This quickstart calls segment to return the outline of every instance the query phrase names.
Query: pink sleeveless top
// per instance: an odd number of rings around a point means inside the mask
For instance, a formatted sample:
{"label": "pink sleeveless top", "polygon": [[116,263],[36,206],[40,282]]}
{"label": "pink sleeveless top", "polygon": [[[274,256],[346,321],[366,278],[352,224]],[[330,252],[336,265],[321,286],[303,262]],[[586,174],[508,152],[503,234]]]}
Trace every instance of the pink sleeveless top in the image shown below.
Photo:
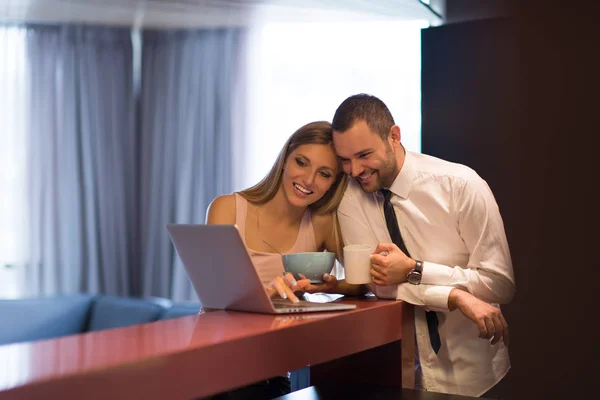
{"label": "pink sleeveless top", "polygon": [[[261,280],[265,284],[270,283],[274,278],[283,274],[284,270],[280,254],[255,251],[247,247],[245,235],[246,227],[247,207],[248,201],[235,192],[236,206],[236,223],[238,227],[243,241],[246,246]],[[318,251],[315,238],[310,211],[307,210],[302,219],[296,241],[292,248],[283,253],[314,252]]]}

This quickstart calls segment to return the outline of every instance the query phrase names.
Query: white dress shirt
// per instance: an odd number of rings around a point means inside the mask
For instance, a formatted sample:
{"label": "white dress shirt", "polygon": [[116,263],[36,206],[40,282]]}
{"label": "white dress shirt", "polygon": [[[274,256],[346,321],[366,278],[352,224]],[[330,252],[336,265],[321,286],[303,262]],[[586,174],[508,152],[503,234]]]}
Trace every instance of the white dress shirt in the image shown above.
{"label": "white dress shirt", "polygon": [[[395,210],[402,236],[411,257],[423,261],[423,272],[420,286],[407,283],[390,286],[368,285],[379,298],[395,298],[422,307],[415,307],[415,327],[419,360],[421,365],[421,383],[424,390],[473,396],[480,396],[501,380],[510,368],[508,351],[503,342],[491,345],[489,340],[478,338],[479,332],[475,324],[458,310],[450,312],[448,308],[448,295],[453,288],[460,288],[487,302],[494,304],[510,302],[515,290],[512,265],[502,219],[495,199],[487,183],[470,168],[422,154],[407,152],[403,167],[390,188],[393,194],[391,200]],[[365,193],[357,182],[352,179],[337,212],[345,245],[354,244],[368,244],[374,246],[381,242],[391,243],[383,211],[383,196],[378,193]],[[436,356],[431,347],[424,310],[438,311],[441,348]]]}

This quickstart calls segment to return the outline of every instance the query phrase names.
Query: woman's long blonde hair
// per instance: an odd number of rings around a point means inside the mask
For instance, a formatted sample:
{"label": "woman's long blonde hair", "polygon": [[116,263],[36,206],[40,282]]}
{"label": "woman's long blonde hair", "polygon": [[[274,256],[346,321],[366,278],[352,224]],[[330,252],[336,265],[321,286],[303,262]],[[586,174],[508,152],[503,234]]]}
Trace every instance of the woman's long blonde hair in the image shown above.
{"label": "woman's long blonde hair", "polygon": [[[278,191],[281,184],[285,163],[290,153],[302,145],[313,144],[329,145],[333,148],[332,127],[330,123],[325,121],[316,121],[304,125],[292,134],[283,147],[269,173],[257,184],[238,193],[251,203],[261,205],[272,199]],[[343,171],[340,160],[338,158],[338,172],[332,185],[323,197],[308,207],[311,212],[317,215],[332,214],[334,223],[334,236],[340,250],[341,240],[337,219],[336,211],[345,191],[347,184],[347,175]]]}

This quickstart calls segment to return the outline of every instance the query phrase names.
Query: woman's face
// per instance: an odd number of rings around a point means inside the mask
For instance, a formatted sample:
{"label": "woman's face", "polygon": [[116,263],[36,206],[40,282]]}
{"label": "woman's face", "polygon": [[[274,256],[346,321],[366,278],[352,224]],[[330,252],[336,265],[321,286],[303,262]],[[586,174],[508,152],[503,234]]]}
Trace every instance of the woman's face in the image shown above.
{"label": "woman's face", "polygon": [[290,203],[295,206],[302,207],[306,207],[322,198],[335,181],[338,174],[338,161],[332,145],[314,144],[306,144],[298,147],[288,155],[284,168],[282,183],[283,192]]}

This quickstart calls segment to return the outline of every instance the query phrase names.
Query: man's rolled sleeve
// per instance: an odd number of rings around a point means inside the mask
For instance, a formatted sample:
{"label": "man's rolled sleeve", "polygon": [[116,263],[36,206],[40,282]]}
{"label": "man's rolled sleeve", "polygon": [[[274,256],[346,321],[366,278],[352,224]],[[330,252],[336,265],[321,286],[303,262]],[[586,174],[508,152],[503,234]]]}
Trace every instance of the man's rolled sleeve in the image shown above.
{"label": "man's rolled sleeve", "polygon": [[407,283],[401,283],[398,287],[396,300],[400,300],[405,301],[413,305],[425,307],[427,310],[444,312],[449,311],[448,304],[449,293],[454,289],[453,287],[422,284],[420,285],[414,285]]}

